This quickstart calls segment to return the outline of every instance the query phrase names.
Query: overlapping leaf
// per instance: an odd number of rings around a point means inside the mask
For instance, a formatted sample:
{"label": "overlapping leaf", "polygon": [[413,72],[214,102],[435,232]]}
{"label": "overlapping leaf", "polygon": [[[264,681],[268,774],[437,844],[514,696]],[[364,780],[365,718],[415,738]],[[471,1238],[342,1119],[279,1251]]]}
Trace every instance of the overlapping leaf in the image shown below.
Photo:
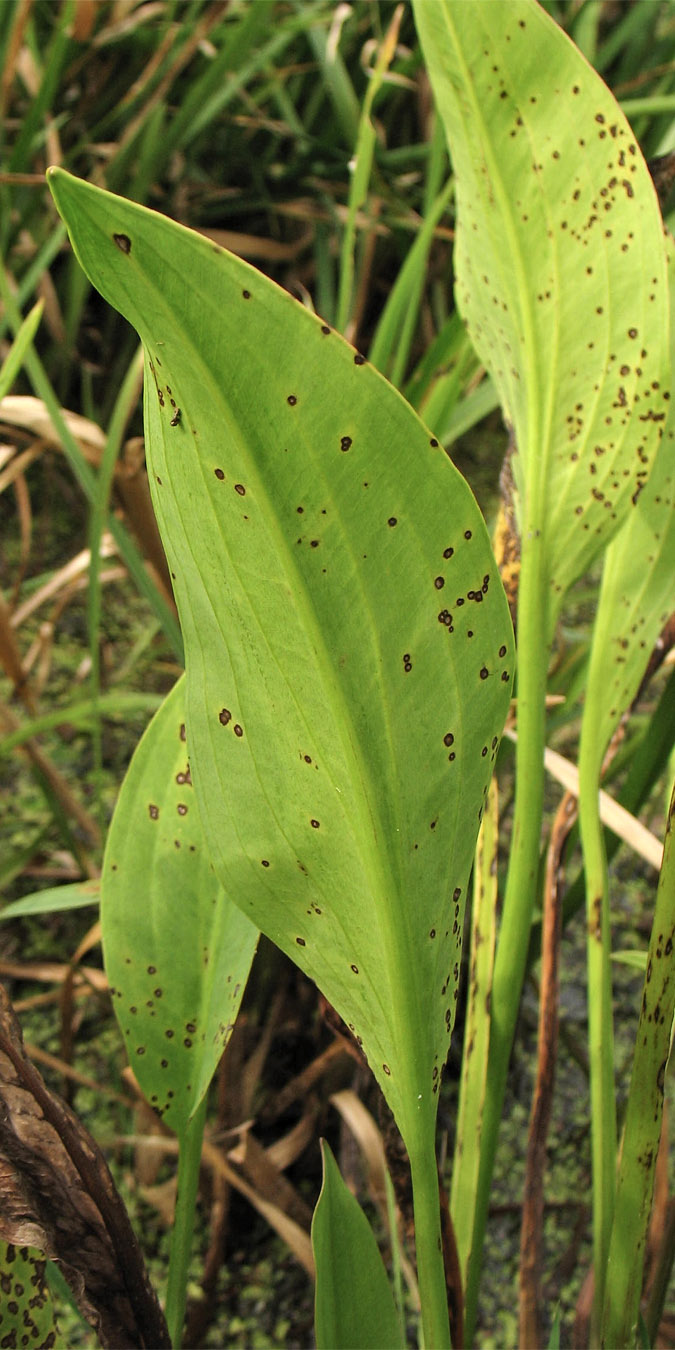
{"label": "overlapping leaf", "polygon": [[446,125],[457,188],[457,233],[455,255],[458,301],[476,348],[490,370],[519,449],[515,464],[521,532],[541,539],[543,573],[552,589],[552,620],[566,590],[616,532],[647,479],[665,419],[668,393],[668,292],[661,218],[653,185],[630,126],[606,86],[558,26],[534,0],[495,4],[480,0],[414,0],[416,21],[438,106]]}
{"label": "overlapping leaf", "polygon": [[121,790],[107,843],[102,882],[101,913],[105,962],[116,1012],[125,1037],[130,1062],[149,1101],[177,1132],[181,1133],[205,1094],[235,1021],[258,940],[258,932],[244,914],[226,897],[210,862],[195,801],[185,736],[184,678],[180,679],[155,715],[138,746]]}
{"label": "overlapping leaf", "polygon": [[[604,753],[623,713],[636,696],[655,643],[675,607],[675,410],[672,401],[663,436],[649,477],[628,520],[607,551],[594,631],[582,729],[582,745],[591,744],[592,753],[583,756],[584,766],[592,769],[592,781],[587,784],[589,793],[596,794]],[[675,245],[668,239],[670,294],[675,300]],[[671,329],[671,345],[675,356],[675,336]]]}
{"label": "overlapping leaf", "polygon": [[315,978],[361,1042],[405,1133],[429,1130],[454,1013],[463,904],[478,825],[510,693],[513,651],[509,616],[482,519],[467,485],[403,399],[333,331],[240,260],[155,214],[52,170],[51,185],[82,265],[97,286],[136,325],[147,350],[145,421],[155,505],[174,580],[187,654],[186,724],[192,776],[209,850],[226,891],[263,930]]}

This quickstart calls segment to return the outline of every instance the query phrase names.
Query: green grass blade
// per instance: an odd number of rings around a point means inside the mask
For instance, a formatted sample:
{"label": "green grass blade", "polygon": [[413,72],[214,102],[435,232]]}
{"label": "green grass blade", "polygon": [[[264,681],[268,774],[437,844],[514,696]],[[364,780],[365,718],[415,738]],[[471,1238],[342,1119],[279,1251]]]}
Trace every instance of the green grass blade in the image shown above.
{"label": "green grass blade", "polygon": [[10,903],[0,909],[0,922],[41,914],[56,913],[92,905],[98,905],[100,896],[100,881],[96,879],[89,879],[85,881],[47,888]]}
{"label": "green grass blade", "polygon": [[380,1350],[384,1345],[394,1350],[403,1344],[395,1305],[390,1285],[374,1235],[364,1213],[344,1182],[328,1145],[322,1140],[323,1183],[312,1221],[312,1243],[316,1267],[315,1330],[317,1350]]}
{"label": "green grass blade", "polygon": [[7,755],[31,738],[53,729],[65,723],[77,727],[89,726],[99,716],[124,717],[132,713],[145,712],[155,712],[162,700],[160,695],[135,692],[114,691],[104,694],[95,699],[82,700],[25,720],[20,727],[0,739],[0,758]]}
{"label": "green grass blade", "polygon": [[26,353],[31,344],[39,326],[43,310],[43,301],[38,301],[28,313],[18,330],[0,370],[0,399],[4,398],[11,388],[24,361]]}

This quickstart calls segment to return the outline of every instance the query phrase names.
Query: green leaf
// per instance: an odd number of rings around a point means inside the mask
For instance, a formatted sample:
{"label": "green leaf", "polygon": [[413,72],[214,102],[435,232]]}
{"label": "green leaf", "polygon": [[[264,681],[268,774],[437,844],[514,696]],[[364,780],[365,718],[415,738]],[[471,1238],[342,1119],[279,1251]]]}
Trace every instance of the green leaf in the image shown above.
{"label": "green leaf", "polygon": [[224,894],[210,863],[195,802],[185,741],[184,712],[185,677],[181,678],[156,714],[136,750],[118,800],[107,843],[102,877],[101,908],[104,956],[113,1002],[126,1042],[131,1065],[150,1103],[180,1135],[206,1092],[236,1018],[258,939],[256,928]]}
{"label": "green leaf", "polygon": [[136,325],[148,353],[144,417],[154,501],[174,581],[187,655],[186,721],[193,778],[209,851],[225,889],[261,929],[313,977],[361,1042],[411,1149],[430,1144],[457,992],[462,914],[477,830],[510,694],[513,652],[510,618],[482,519],[467,485],[403,399],[333,331],[240,259],[152,212],[53,170],[49,181],[81,262],[96,286]]}
{"label": "green leaf", "polygon": [[53,1347],[58,1350],[66,1346],[56,1323],[55,1311],[45,1274],[46,1260],[38,1251],[4,1242],[0,1242],[0,1342],[4,1346],[19,1346],[31,1344],[37,1347]]}
{"label": "green leaf", "polygon": [[457,189],[456,277],[458,302],[477,350],[492,375],[519,451],[514,464],[521,535],[541,538],[544,583],[551,587],[549,623],[553,623],[566,590],[616,533],[648,475],[665,418],[668,389],[668,296],[662,222],[652,182],[629,124],[605,84],[536,0],[516,0],[496,5],[489,0],[414,0],[415,18],[438,107],[446,126]]}
{"label": "green leaf", "polygon": [[100,894],[100,881],[96,879],[89,879],[85,881],[48,888],[36,892],[8,904],[0,910],[0,921],[48,913],[61,912],[91,905],[98,905]]}
{"label": "green leaf", "polygon": [[317,1350],[379,1350],[383,1347],[401,1347],[403,1342],[391,1288],[375,1238],[364,1213],[344,1182],[329,1146],[322,1139],[323,1183],[312,1221],[312,1242],[316,1267],[315,1330]]}
{"label": "green leaf", "polygon": [[[582,726],[582,757],[589,795],[597,795],[603,756],[624,712],[636,697],[650,657],[661,632],[675,608],[675,510],[675,406],[671,398],[670,412],[649,478],[637,496],[633,512],[607,551],[593,635]],[[675,304],[675,245],[667,238],[670,293]],[[675,331],[671,331],[671,352],[675,361]]]}

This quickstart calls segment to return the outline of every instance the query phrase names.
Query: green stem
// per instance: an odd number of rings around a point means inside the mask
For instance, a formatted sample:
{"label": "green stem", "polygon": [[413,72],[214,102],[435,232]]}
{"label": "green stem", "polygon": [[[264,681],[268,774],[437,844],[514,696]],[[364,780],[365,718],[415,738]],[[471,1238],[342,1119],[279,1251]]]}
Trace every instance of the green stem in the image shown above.
{"label": "green stem", "polygon": [[171,1239],[165,1314],[173,1350],[180,1350],[187,1298],[187,1286],[195,1219],[195,1212],[207,1102],[207,1093],[189,1122],[179,1144],[178,1186],[174,1222]]}
{"label": "green stem", "polygon": [[606,860],[603,831],[598,812],[598,775],[594,763],[589,764],[582,735],[580,750],[580,829],[586,880],[587,908],[588,1032],[589,1042],[593,1216],[594,1298],[592,1321],[592,1341],[596,1342],[603,1305],[607,1262],[613,1215],[616,1174],[616,1140],[617,1136],[614,1073],[610,923]]}
{"label": "green stem", "polygon": [[548,659],[548,621],[542,539],[538,529],[524,529],[519,595],[518,634],[518,735],[516,751],[516,793],[512,843],[492,988],[490,1040],[485,1102],[480,1147],[480,1162],[471,1249],[465,1295],[465,1344],[472,1345],[475,1328],[482,1254],[499,1127],[501,1121],[509,1061],[522,990],[539,866],[544,787],[545,701]]}
{"label": "green stem", "polygon": [[425,1350],[449,1350],[451,1343],[450,1338],[447,1295],[441,1235],[438,1173],[434,1148],[426,1147],[422,1146],[409,1152],[410,1159],[414,1209],[416,1254]]}

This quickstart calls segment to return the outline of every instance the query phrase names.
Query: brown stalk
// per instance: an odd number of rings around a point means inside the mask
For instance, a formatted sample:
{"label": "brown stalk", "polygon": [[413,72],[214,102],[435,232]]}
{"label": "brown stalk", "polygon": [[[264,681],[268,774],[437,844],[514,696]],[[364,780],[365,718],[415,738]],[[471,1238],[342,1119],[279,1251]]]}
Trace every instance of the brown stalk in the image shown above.
{"label": "brown stalk", "polygon": [[0,1240],[20,1246],[32,1246],[58,1262],[84,1315],[95,1326],[104,1347],[170,1347],[165,1319],[149,1282],[138,1243],[99,1146],[64,1103],[48,1089],[26,1053],[18,1023],[5,990],[0,985]]}
{"label": "brown stalk", "polygon": [[560,892],[560,874],[562,853],[577,812],[576,798],[566,792],[556,813],[547,855],[542,933],[542,953],[537,1070],[529,1126],[521,1234],[519,1293],[519,1344],[522,1350],[535,1350],[544,1344],[541,1322],[541,1261],[543,1240],[544,1184],[547,1136],[551,1117],[558,1041],[559,957],[562,926],[562,900]]}

